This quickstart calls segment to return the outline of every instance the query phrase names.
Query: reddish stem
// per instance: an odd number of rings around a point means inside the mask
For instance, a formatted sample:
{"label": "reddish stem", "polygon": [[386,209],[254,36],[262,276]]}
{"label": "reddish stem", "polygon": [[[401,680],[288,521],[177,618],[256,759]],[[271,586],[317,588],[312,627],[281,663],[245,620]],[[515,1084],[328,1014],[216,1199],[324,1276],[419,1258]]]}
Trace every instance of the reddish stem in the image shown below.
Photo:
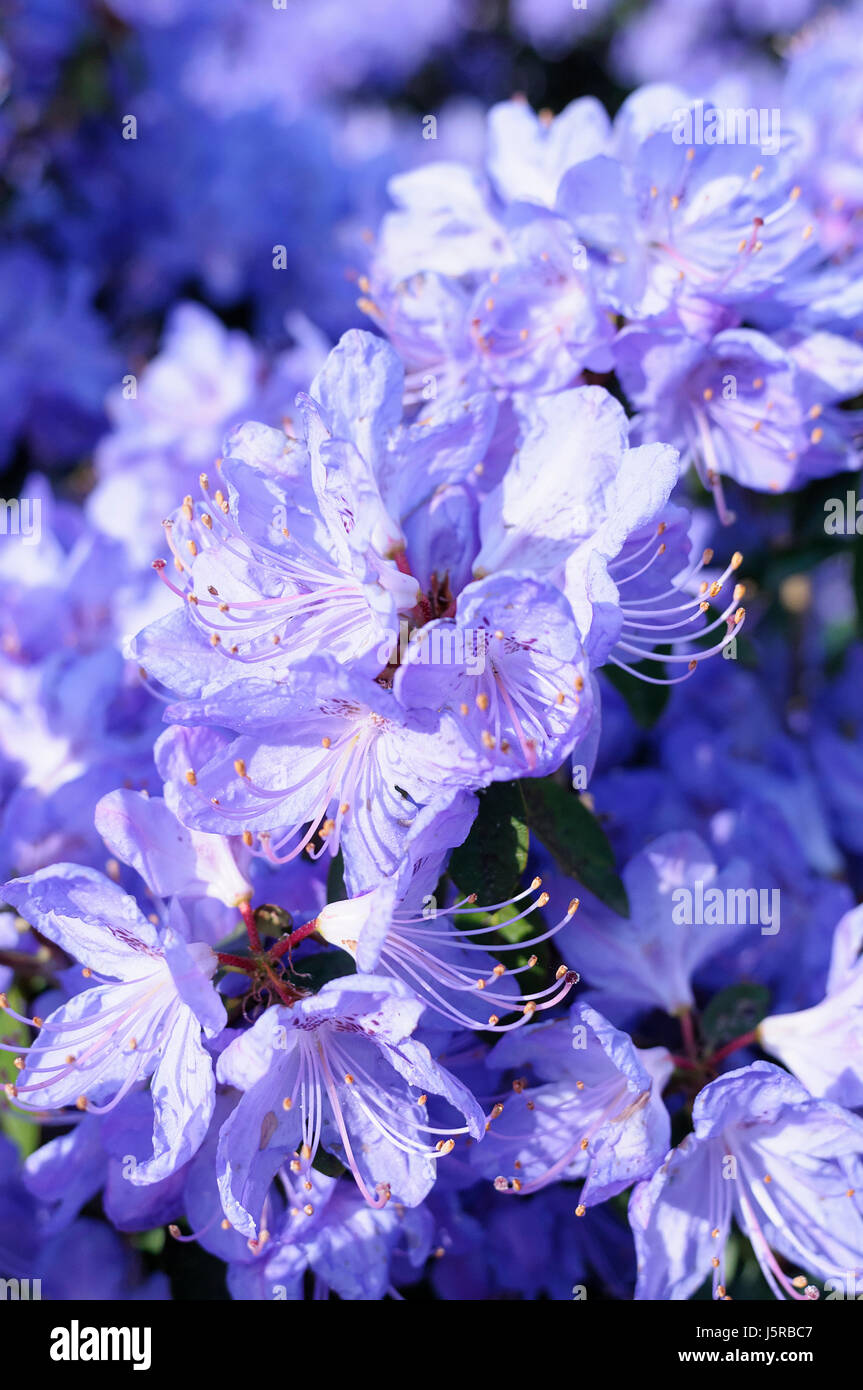
{"label": "reddish stem", "polygon": [[278,995],[282,1003],[291,1007],[302,995],[288,983],[279,979],[273,970],[268,960],[263,957],[262,964],[269,983]]}
{"label": "reddish stem", "polygon": [[251,948],[254,953],[259,953],[262,948],[254,913],[251,903],[247,900],[239,904],[239,910],[245,924]]}
{"label": "reddish stem", "polygon": [[689,1070],[698,1070],[697,1064],[688,1058],[677,1054],[670,1054],[672,1060],[676,1067]]}
{"label": "reddish stem", "polygon": [[255,973],[257,968],[256,962],[252,959],[247,957],[242,957],[228,953],[217,952],[217,958],[221,966],[238,970],[251,975]]}
{"label": "reddish stem", "polygon": [[288,953],[302,941],[315,932],[319,920],[315,918],[297,929],[289,936],[284,938],[271,948],[270,957],[274,960],[280,959],[284,954]]}
{"label": "reddish stem", "polygon": [[685,1051],[691,1062],[695,1063],[697,1059],[697,1049],[693,1017],[691,1011],[687,1009],[680,1014],[679,1018]]}
{"label": "reddish stem", "polygon": [[753,1029],[732,1040],[712,1055],[709,1059],[709,1065],[714,1066],[735,1051],[757,1041],[758,1033],[757,1029]]}

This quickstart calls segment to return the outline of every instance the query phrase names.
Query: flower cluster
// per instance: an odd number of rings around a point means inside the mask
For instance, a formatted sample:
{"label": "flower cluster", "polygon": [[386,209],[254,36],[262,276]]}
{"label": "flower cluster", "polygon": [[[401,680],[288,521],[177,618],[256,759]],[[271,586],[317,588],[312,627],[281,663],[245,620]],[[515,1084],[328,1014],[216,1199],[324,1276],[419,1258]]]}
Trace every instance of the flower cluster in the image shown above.
{"label": "flower cluster", "polygon": [[[111,0],[91,16],[57,3],[39,34],[13,6],[11,87],[0,121],[15,216],[0,264],[11,365],[0,364],[8,456],[24,482],[0,539],[0,877],[0,1274],[43,1277],[53,1298],[170,1298],[162,1246],[202,1247],[234,1300],[555,1298],[817,1297],[863,1289],[863,590],[855,475],[861,469],[863,192],[857,171],[863,99],[848,53],[862,33],[860,5],[803,30],[765,78],[758,37],[798,27],[817,7],[697,6],[674,19],[660,0],[611,39],[611,69],[643,81],[612,117],[593,94],[537,112],[523,96],[470,105],[470,61],[437,115],[414,119],[385,99],[483,33],[477,11],[450,0],[406,8],[385,0],[249,7],[240,0]],[[518,0],[498,60],[511,87],[517,41],[556,61],[574,43],[577,10]],[[122,108],[128,161],[105,153],[121,137],[104,116],[69,130],[53,105],[101,43],[107,110]],[[596,4],[577,39],[596,43],[615,6]],[[847,543],[822,523],[825,512],[846,518]],[[686,86],[666,81],[698,49]],[[43,250],[53,227],[62,268]]]}

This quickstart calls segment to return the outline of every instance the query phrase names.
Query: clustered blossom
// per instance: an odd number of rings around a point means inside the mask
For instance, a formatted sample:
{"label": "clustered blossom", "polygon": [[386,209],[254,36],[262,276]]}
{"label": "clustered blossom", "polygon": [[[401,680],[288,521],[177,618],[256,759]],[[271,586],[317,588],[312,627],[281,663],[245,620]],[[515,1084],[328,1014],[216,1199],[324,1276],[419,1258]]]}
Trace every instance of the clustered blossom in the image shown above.
{"label": "clustered blossom", "polygon": [[[470,4],[397,5],[329,0],[290,17],[230,0],[135,4],[105,5],[144,65],[135,184],[106,161],[99,122],[59,139],[19,14],[7,40],[21,70],[0,125],[25,242],[0,248],[0,303],[16,370],[1,375],[9,454],[26,447],[40,532],[3,534],[0,555],[0,903],[0,1275],[82,1266],[89,1298],[170,1297],[165,1277],[146,1278],[122,1236],[157,1231],[216,1256],[233,1299],[398,1299],[412,1285],[439,1299],[568,1298],[575,1283],[623,1300],[731,1299],[742,1250],[767,1297],[808,1301],[839,1280],[863,1289],[863,750],[860,587],[849,550],[812,531],[793,549],[805,505],[850,488],[863,460],[860,146],[863,100],[845,52],[861,36],[861,6],[801,31],[770,75],[782,127],[758,140],[694,139],[732,106],[716,55],[740,60],[739,86],[754,104],[763,72],[753,36],[798,28],[817,6],[756,20],[750,6],[652,6],[611,46],[614,71],[643,80],[612,118],[592,95],[551,114],[518,97],[441,114],[442,157],[416,149],[389,110],[386,158],[363,143],[382,112],[350,101],[364,83],[393,89],[480,25]],[[512,29],[547,57],[568,50],[581,18],[539,0],[513,4]],[[61,236],[68,277],[36,250],[51,201],[32,169],[39,154],[51,179],[78,189]],[[68,19],[44,59],[61,67],[85,31]],[[56,372],[52,318],[79,349],[70,371]],[[86,259],[96,243],[105,265],[98,298]],[[612,4],[596,6],[579,37],[602,31]],[[68,1274],[54,1274],[51,1297],[77,1296]],[[44,471],[71,460],[79,469],[49,484]],[[214,131],[220,177],[201,152]],[[836,69],[849,77],[832,110]],[[120,98],[134,78],[117,62]]]}

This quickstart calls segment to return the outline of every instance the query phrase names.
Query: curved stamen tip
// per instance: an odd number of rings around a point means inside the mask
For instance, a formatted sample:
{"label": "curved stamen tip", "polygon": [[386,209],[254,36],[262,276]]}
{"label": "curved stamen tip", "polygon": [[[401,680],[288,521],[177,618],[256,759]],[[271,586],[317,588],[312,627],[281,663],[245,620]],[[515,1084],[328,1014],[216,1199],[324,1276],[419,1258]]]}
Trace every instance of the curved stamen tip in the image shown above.
{"label": "curved stamen tip", "polygon": [[802,1290],[804,1298],[815,1300],[820,1298],[820,1291],[814,1286],[809,1284],[805,1275],[801,1274],[794,1277],[791,1281],[792,1286],[797,1289]]}
{"label": "curved stamen tip", "polygon": [[522,1184],[521,1179],[515,1178],[509,1179],[503,1176],[499,1176],[495,1178],[493,1185],[496,1191],[509,1194],[521,1192]]}

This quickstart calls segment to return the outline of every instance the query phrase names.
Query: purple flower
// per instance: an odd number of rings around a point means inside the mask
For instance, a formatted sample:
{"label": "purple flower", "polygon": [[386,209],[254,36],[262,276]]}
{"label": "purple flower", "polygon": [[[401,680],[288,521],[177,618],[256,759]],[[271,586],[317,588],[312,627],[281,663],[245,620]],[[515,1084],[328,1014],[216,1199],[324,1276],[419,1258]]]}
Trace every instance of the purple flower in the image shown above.
{"label": "purple flower", "polygon": [[96,1115],[110,1111],[138,1084],[150,1078],[153,1107],[152,1156],[136,1167],[130,1181],[144,1184],[165,1177],[194,1152],[207,1130],[215,1093],[212,1065],[201,1036],[216,1037],[225,1025],[225,1010],[211,983],[218,962],[209,945],[184,940],[184,915],[176,903],[167,924],[158,930],[130,897],[96,871],[74,865],[59,865],[4,885],[3,897],[42,933],[83,965],[85,978],[98,980],[36,1025],[40,1035],[32,1047],[20,1049],[24,1062],[19,1082],[7,1084],[6,1091],[24,1110],[39,1111],[73,1106]]}
{"label": "purple flower", "polygon": [[[711,584],[700,577],[713,552],[690,564],[689,514],[667,502],[679,475],[678,454],[671,446],[656,444],[628,448],[628,423],[620,405],[600,387],[584,387],[531,401],[524,409],[524,435],[517,455],[501,482],[483,500],[480,512],[481,547],[473,568],[477,579],[500,569],[525,570],[559,585],[567,597],[592,668],[610,661],[628,670],[642,661],[662,662],[687,669],[672,681],[686,679],[699,661],[724,647],[743,619],[742,588],[729,582],[743,559],[738,553]],[[704,618],[711,600],[724,593],[724,610],[710,623]],[[707,650],[695,647],[694,639],[720,630],[724,635]],[[658,645],[672,645],[672,654],[656,655]],[[578,469],[566,467],[572,457],[578,457]],[[641,676],[665,684],[665,677]]]}
{"label": "purple flower", "polygon": [[572,1188],[561,1185],[550,1186],[518,1203],[502,1202],[495,1190],[484,1183],[457,1197],[435,1191],[428,1202],[436,1217],[435,1241],[438,1255],[430,1271],[437,1297],[450,1301],[486,1301],[503,1298],[571,1300],[592,1293],[597,1278],[607,1296],[629,1299],[634,1281],[634,1263],[631,1236],[608,1206],[593,1207],[579,1220],[574,1215]]}
{"label": "purple flower", "polygon": [[[589,96],[570,102],[557,117],[548,112],[535,113],[524,98],[516,97],[491,107],[488,117],[488,168],[491,181],[503,203],[527,202],[553,209],[560,180],[568,168],[603,151],[607,146],[611,131],[611,123],[601,103]],[[574,22],[583,24],[583,16],[578,16]]]}
{"label": "purple flower", "polygon": [[831,824],[837,841],[853,854],[863,853],[863,819],[860,795],[863,782],[863,741],[860,736],[860,684],[863,679],[863,647],[856,643],[847,650],[842,671],[820,694],[816,704],[810,743],[818,784],[830,815]]}
{"label": "purple flower", "polygon": [[102,1204],[108,1220],[119,1231],[145,1231],[174,1220],[182,1211],[182,1200],[187,1170],[185,1163],[166,1176],[143,1184],[134,1182],[134,1169],[149,1162],[153,1147],[153,1105],[146,1091],[133,1091],[106,1114],[82,1114],[72,1130],[44,1143],[25,1161],[24,1180],[28,1190],[40,1201],[40,1225],[45,1234],[52,1235],[68,1227],[83,1207],[101,1190]]}
{"label": "purple flower", "polygon": [[757,1029],[757,1038],[763,1048],[776,1057],[794,1073],[812,1094],[852,1108],[863,1107],[863,1075],[859,1064],[863,1042],[863,959],[859,956],[863,937],[863,908],[856,908],[841,919],[836,928],[825,998],[813,1007],[793,1013],[776,1013],[762,1020]]}
{"label": "purple flower", "polygon": [[194,725],[211,723],[236,729],[238,738],[211,741],[199,762],[183,766],[186,745],[182,731],[168,730],[157,745],[157,760],[166,782],[166,800],[181,820],[195,829],[235,835],[272,863],[286,862],[308,848],[313,857],[345,848],[346,880],[351,891],[361,891],[394,870],[401,856],[404,838],[419,808],[450,791],[480,781],[475,764],[448,715],[437,717],[427,711],[406,712],[391,692],[326,658],[296,666],[277,683],[247,678],[207,699],[168,706],[168,716]]}
{"label": "purple flower", "polygon": [[[436,1162],[454,1147],[453,1135],[469,1133],[478,1140],[485,1130],[485,1116],[471,1094],[430,1056],[427,1048],[410,1038],[423,1008],[405,986],[368,975],[330,981],[318,995],[301,1000],[291,1009],[272,1007],[231,1043],[218,1060],[219,1080],[245,1093],[222,1128],[219,1146],[219,1184],[225,1213],[235,1228],[248,1236],[260,1238],[261,1213],[273,1178],[289,1162],[295,1174],[306,1175],[320,1146],[337,1155],[351,1171],[363,1197],[371,1206],[382,1207],[391,1197],[412,1207],[420,1203],[433,1184]],[[467,1127],[434,1127],[425,1123],[428,1095],[439,1096],[464,1115]]]}
{"label": "purple flower", "polygon": [[298,397],[303,434],[300,439],[257,425],[243,425],[228,439],[217,482],[202,474],[203,505],[188,497],[166,530],[174,558],[174,578],[161,561],[158,570],[185,607],[140,634],[133,651],[149,674],[185,695],[240,679],[250,669],[261,679],[276,679],[286,666],[309,655],[330,652],[342,661],[360,664],[372,674],[385,665],[402,616],[413,611],[421,592],[405,563],[402,518],[430,499],[438,487],[461,480],[480,459],[494,421],[494,405],[487,396],[474,397],[415,426],[401,428],[404,371],[393,349],[367,333],[346,333],[310,387],[310,395]]}
{"label": "purple flower", "polygon": [[[619,154],[600,154],[573,166],[562,178],[555,205],[587,249],[589,265],[604,301],[632,319],[659,315],[678,301],[741,302],[773,287],[805,258],[814,259],[813,216],[803,203],[785,152],[774,150],[772,160],[745,143],[708,143],[695,135],[695,122],[711,123],[715,109],[712,103],[694,102],[679,89],[660,86],[642,88],[625,102],[615,121],[613,142]],[[694,125],[688,137],[683,113],[687,110]]]}
{"label": "purple flower", "polygon": [[[91,304],[92,284],[82,267],[63,267],[52,263],[24,244],[5,246],[0,257],[0,321],[4,346],[0,398],[5,424],[0,456],[3,462],[16,437],[24,436],[39,459],[71,461],[94,443],[104,422],[103,397],[107,388],[121,377],[121,361],[109,343],[106,325]],[[76,342],[76,352],[70,357],[65,349],[69,341]]]}
{"label": "purple flower", "polygon": [[514,0],[512,8],[512,23],[517,33],[525,38],[544,56],[552,58],[560,57],[580,42],[593,36],[595,28],[605,20],[611,7],[610,0],[599,0],[589,6],[562,6],[555,0]]}
{"label": "purple flower", "polygon": [[42,1246],[40,1255],[46,1274],[43,1280],[43,1294],[46,1299],[76,1303],[83,1301],[106,1302],[133,1300],[146,1302],[170,1300],[170,1285],[167,1276],[161,1272],[146,1275],[142,1256],[105,1223],[83,1216],[73,1224],[59,1232]]}
{"label": "purple flower", "polygon": [[[860,1193],[863,1174],[863,1121],[834,1103],[812,1098],[798,1082],[773,1064],[758,1062],[720,1077],[700,1092],[693,1110],[694,1129],[654,1175],[635,1189],[630,1202],[630,1220],[635,1238],[639,1272],[635,1299],[687,1299],[712,1272],[713,1297],[726,1297],[725,1250],[733,1218],[748,1237],[766,1281],[777,1298],[805,1299],[818,1296],[804,1276],[836,1277],[863,1272],[863,1211]],[[779,1264],[776,1252],[804,1272],[791,1279]]]}
{"label": "purple flower", "polygon": [[487,1175],[496,1174],[495,1187],[502,1193],[527,1195],[557,1180],[584,1179],[578,1210],[606,1200],[656,1169],[670,1144],[670,1120],[660,1095],[673,1067],[664,1047],[640,1052],[632,1041],[587,1004],[575,1003],[568,1018],[539,1024],[501,1040],[487,1057],[492,1070],[526,1069],[528,1075],[517,1078],[485,1145],[475,1153],[476,1166]]}
{"label": "purple flower", "polygon": [[393,1201],[381,1209],[370,1208],[351,1183],[314,1176],[329,1189],[310,1216],[304,1210],[314,1204],[306,1201],[301,1209],[304,1226],[266,1244],[263,1257],[255,1262],[236,1262],[229,1266],[228,1283],[233,1299],[302,1300],[305,1272],[313,1274],[315,1299],[327,1298],[332,1291],[341,1299],[367,1301],[399,1296],[394,1286],[417,1280],[431,1249],[432,1219],[426,1207],[407,1208]]}
{"label": "purple flower", "polygon": [[108,849],[121,861],[133,868],[156,898],[179,898],[192,925],[195,939],[217,942],[232,931],[236,914],[230,911],[251,898],[253,889],[246,875],[250,856],[241,840],[197,832],[179,824],[162,799],[120,789],[102,797],[96,808],[96,827]]}
{"label": "purple flower", "polygon": [[852,6],[845,10],[833,9],[820,13],[817,22],[799,36],[790,53],[781,98],[783,107],[793,111],[794,124],[803,135],[806,160],[805,185],[819,216],[819,230],[825,249],[841,260],[851,250],[860,247],[859,213],[863,203],[859,158],[861,96],[860,73],[856,58],[861,39],[861,19],[859,7]]}
{"label": "purple flower", "polygon": [[739,859],[719,872],[709,848],[692,832],[663,834],[651,843],[627,865],[622,874],[631,906],[631,918],[621,918],[599,904],[584,901],[576,918],[564,929],[563,940],[588,984],[603,991],[606,1009],[636,1005],[643,1009],[660,1008],[670,1015],[681,1015],[695,1006],[691,980],[703,963],[738,940],[745,927],[745,911],[742,903],[740,920],[726,910],[728,895],[748,889],[752,871]]}
{"label": "purple flower", "polygon": [[722,520],[732,519],[725,510],[720,481],[723,474],[759,491],[782,492],[817,477],[860,466],[852,441],[860,426],[855,414],[835,408],[837,403],[863,390],[863,348],[837,335],[817,333],[787,348],[762,334],[743,328],[727,328],[704,344],[675,328],[635,326],[625,329],[615,343],[615,357],[623,386],[640,414],[636,433],[645,441],[668,440],[680,448],[684,461],[694,463],[703,482],[714,491]]}
{"label": "purple flower", "polygon": [[184,92],[202,107],[218,115],[263,109],[280,124],[293,120],[300,113],[378,79],[388,83],[406,79],[441,43],[460,34],[460,15],[456,0],[433,0],[420,10],[404,13],[393,0],[362,0],[350,11],[338,0],[326,0],[312,9],[285,12],[271,6],[250,9],[240,0],[223,0],[216,6],[188,0],[167,7],[150,0],[143,16],[128,0],[111,0],[115,8],[132,25],[152,24],[146,45],[155,64],[176,66],[178,44],[182,59],[179,81]]}
{"label": "purple flower", "polygon": [[[492,944],[497,928],[454,925],[456,916],[486,910],[476,906],[474,896],[439,909],[434,896],[450,849],[464,840],[476,813],[476,799],[460,792],[445,806],[434,805],[420,812],[407,839],[405,856],[397,872],[368,892],[326,905],[316,918],[317,932],[326,940],[352,954],[360,972],[393,977],[411,988],[429,1009],[457,1027],[504,1033],[529,1022],[536,1012],[555,1007],[577,981],[576,973],[560,966],[553,985],[525,995],[517,989],[517,978],[536,963],[536,956],[528,957],[529,964],[508,968],[489,953],[524,952],[555,935],[577,909],[578,899],[573,899],[564,918],[551,929],[514,943]],[[543,893],[528,903],[507,925],[545,906],[549,896]],[[517,906],[541,885],[536,878],[528,889],[494,908]],[[513,1022],[500,1023],[500,1015],[520,1013]]]}
{"label": "purple flower", "polygon": [[539,119],[522,100],[495,105],[488,120],[488,172],[498,197],[483,178],[460,164],[442,161],[394,177],[388,189],[398,208],[384,218],[369,281],[361,305],[387,334],[407,363],[412,400],[449,399],[466,389],[492,385],[502,394],[522,389],[548,391],[569,385],[583,366],[606,371],[610,363],[607,346],[614,332],[613,319],[597,297],[581,243],[568,222],[553,209],[558,184],[565,169],[604,148],[609,121],[597,101],[586,99],[572,103],[556,120]]}
{"label": "purple flower", "polygon": [[433,621],[416,632],[404,656],[394,684],[396,696],[409,708],[425,706],[452,712],[463,736],[498,781],[525,774],[540,776],[555,770],[589,730],[594,714],[588,668],[570,606],[558,589],[523,575],[500,573],[467,586],[458,597],[455,618]]}

